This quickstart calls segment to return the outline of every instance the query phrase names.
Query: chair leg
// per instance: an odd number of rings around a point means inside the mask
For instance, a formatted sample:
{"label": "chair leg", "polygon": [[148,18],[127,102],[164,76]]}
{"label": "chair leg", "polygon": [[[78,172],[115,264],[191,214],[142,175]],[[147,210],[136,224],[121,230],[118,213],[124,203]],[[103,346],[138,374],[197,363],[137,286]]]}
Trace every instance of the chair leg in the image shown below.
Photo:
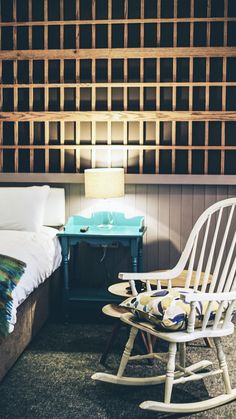
{"label": "chair leg", "polygon": [[204,341],[207,347],[209,348],[213,348],[213,346],[212,339],[210,338],[204,338]]}
{"label": "chair leg", "polygon": [[213,338],[216,348],[219,365],[222,370],[224,384],[226,393],[229,394],[232,392],[232,391],[228,369],[225,354],[224,354],[220,338]]}
{"label": "chair leg", "polygon": [[100,359],[100,363],[103,365],[105,364],[107,357],[119,333],[120,329],[122,325],[122,324],[119,319],[115,323],[112,330],[111,335],[109,339],[106,347]]}
{"label": "chair leg", "polygon": [[179,343],[179,352],[180,366],[184,368],[185,368],[186,362],[186,344],[184,343]]}
{"label": "chair leg", "polygon": [[145,353],[149,353],[149,348],[147,340],[147,334],[144,333],[146,332],[140,331],[140,335],[142,343],[144,347]]}
{"label": "chair leg", "polygon": [[165,389],[164,402],[168,404],[170,403],[171,399],[172,390],[174,378],[175,364],[176,349],[177,345],[176,343],[170,343],[169,346],[169,354],[167,366],[166,378],[165,385]]}
{"label": "chair leg", "polygon": [[132,327],[130,331],[129,339],[128,340],[125,347],[121,360],[119,368],[117,374],[118,377],[122,377],[123,374],[130,357],[131,352],[133,348],[134,342],[138,332],[138,329],[134,327]]}
{"label": "chair leg", "polygon": [[157,341],[157,340],[156,336],[152,336],[152,344],[153,348],[154,348]]}
{"label": "chair leg", "polygon": [[147,352],[152,353],[153,353],[153,346],[152,339],[150,334],[146,334],[148,345],[149,351]]}

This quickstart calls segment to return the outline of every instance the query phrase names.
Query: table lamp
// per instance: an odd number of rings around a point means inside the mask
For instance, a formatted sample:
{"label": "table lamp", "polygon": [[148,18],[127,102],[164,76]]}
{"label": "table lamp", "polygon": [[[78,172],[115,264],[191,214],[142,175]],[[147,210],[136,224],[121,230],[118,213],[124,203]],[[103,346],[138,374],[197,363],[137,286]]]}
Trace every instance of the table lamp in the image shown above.
{"label": "table lamp", "polygon": [[[96,169],[87,169],[84,171],[85,187],[85,197],[88,198],[101,199],[105,199],[116,198],[124,196],[124,168],[98,168]],[[114,222],[112,211],[99,212],[103,217],[102,223],[98,223],[98,227],[103,228],[111,228]]]}

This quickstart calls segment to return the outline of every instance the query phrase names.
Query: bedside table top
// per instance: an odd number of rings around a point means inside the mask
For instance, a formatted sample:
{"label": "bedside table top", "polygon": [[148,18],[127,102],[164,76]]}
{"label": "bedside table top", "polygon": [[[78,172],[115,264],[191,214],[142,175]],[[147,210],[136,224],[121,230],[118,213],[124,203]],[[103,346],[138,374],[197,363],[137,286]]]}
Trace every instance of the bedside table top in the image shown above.
{"label": "bedside table top", "polygon": [[[126,237],[142,237],[146,230],[146,227],[144,227],[144,216],[137,216],[129,218],[126,218],[124,214],[119,212],[96,212],[89,218],[77,215],[70,217],[67,224],[65,226],[64,231],[59,232],[57,235],[61,237],[77,235],[76,236],[92,237],[96,236],[103,237],[115,237],[119,236]],[[109,218],[112,213],[112,224],[113,225],[109,226]],[[88,227],[87,231],[83,232],[81,230],[84,226]]]}

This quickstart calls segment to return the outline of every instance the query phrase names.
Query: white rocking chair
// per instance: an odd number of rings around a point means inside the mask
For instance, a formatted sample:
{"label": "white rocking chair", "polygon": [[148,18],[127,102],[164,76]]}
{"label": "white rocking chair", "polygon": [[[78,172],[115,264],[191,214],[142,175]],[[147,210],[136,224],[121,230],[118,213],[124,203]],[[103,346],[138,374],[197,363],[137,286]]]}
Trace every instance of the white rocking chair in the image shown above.
{"label": "white rocking chair", "polygon": [[[187,265],[188,272],[186,277],[185,288],[189,290],[185,297],[185,302],[190,304],[190,310],[187,320],[187,326],[185,330],[177,331],[159,331],[155,325],[149,321],[140,319],[132,312],[122,315],[120,319],[131,327],[129,338],[125,347],[118,371],[116,375],[101,373],[97,373],[92,376],[93,379],[116,384],[138,386],[165,383],[164,402],[146,401],[140,404],[140,408],[156,411],[179,413],[191,413],[209,409],[230,402],[236,398],[236,387],[232,390],[225,356],[221,344],[221,338],[234,333],[234,326],[231,320],[236,304],[236,226],[234,210],[236,203],[236,198],[231,198],[217,203],[208,208],[198,219],[190,235],[184,250],[176,266],[172,269],[164,272],[134,273],[120,273],[119,277],[123,280],[133,281],[137,280],[146,281],[147,290],[151,291],[150,283],[156,282],[157,290],[166,285],[171,288],[173,279],[180,275]],[[206,400],[192,403],[171,403],[171,398],[173,385],[197,380],[217,374],[222,375],[225,390],[223,394]],[[211,371],[200,371],[212,366],[212,353],[211,360],[202,360],[192,365],[185,367],[185,344],[200,338],[212,338],[215,344],[219,368]],[[133,377],[123,376],[128,361],[146,359],[148,358],[164,360],[167,365],[166,374],[153,377]],[[159,339],[166,341],[169,345],[167,360],[163,359],[166,354],[153,353],[142,355],[130,356],[138,330],[148,333]],[[199,302],[207,306],[202,316],[201,324],[196,324],[196,306]],[[178,343],[180,350],[179,363],[175,361]],[[217,301],[217,310],[212,318],[212,308]],[[195,266],[196,271],[193,279],[193,270]],[[211,282],[207,281],[211,274]],[[202,280],[202,271],[204,275]]]}

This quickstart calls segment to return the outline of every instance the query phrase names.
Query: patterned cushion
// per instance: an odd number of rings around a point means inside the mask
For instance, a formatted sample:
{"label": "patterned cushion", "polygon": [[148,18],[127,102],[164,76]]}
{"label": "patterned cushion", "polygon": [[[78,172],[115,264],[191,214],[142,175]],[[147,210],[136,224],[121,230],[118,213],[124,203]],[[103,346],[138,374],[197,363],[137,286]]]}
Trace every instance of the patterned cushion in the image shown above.
{"label": "patterned cushion", "polygon": [[[155,324],[157,328],[164,330],[173,331],[186,329],[187,325],[188,316],[190,312],[190,303],[185,303],[185,295],[194,291],[191,289],[174,288],[170,289],[165,289],[157,291],[145,292],[139,294],[135,297],[131,297],[122,302],[120,305],[127,308],[131,309],[139,318],[147,320]],[[205,314],[208,304],[207,302],[196,302],[196,318],[195,327],[200,327],[203,315]],[[216,312],[219,306],[218,302],[213,302],[211,315],[209,320],[213,320]]]}

